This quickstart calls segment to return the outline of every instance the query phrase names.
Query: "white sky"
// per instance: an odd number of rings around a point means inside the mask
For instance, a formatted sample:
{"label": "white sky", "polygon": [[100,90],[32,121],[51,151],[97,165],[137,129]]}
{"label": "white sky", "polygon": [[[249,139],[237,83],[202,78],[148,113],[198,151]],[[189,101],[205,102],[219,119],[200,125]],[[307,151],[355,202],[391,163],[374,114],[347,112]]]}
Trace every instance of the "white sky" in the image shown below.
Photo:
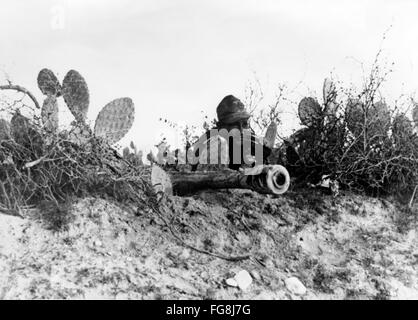
{"label": "white sky", "polygon": [[[148,149],[157,142],[164,127],[158,120],[161,116],[180,123],[198,124],[202,119],[202,111],[214,119],[216,106],[225,95],[232,94],[243,99],[245,87],[255,71],[267,93],[279,83],[287,83],[290,88],[303,81],[297,88],[295,100],[315,92],[320,99],[323,79],[331,73],[344,81],[357,83],[363,74],[358,60],[369,66],[382,43],[383,33],[392,25],[387,37],[382,46],[384,60],[395,62],[394,71],[385,88],[385,94],[393,100],[402,93],[413,93],[418,87],[418,1],[412,0],[347,1],[325,0],[308,1],[248,0],[213,0],[209,1],[185,0],[118,0],[112,1],[96,0],[24,0],[10,1],[0,0],[0,70],[7,72],[11,80],[32,90],[42,102],[42,96],[36,86],[36,77],[40,69],[46,67],[55,71],[61,80],[69,69],[76,69],[84,76],[89,86],[91,97],[89,119],[93,120],[104,105],[115,98],[127,96],[132,98],[136,106],[136,118],[134,127],[124,141],[134,140],[141,149]],[[61,19],[63,28],[53,27],[57,16]],[[4,81],[4,75],[0,74],[0,83]]]}

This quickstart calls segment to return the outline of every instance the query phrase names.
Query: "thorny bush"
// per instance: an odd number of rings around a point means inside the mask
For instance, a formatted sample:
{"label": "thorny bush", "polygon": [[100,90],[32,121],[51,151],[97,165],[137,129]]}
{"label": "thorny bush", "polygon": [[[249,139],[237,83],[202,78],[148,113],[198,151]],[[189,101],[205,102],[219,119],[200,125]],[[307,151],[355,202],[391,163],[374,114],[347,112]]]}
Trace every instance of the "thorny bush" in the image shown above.
{"label": "thorny bush", "polygon": [[390,108],[380,96],[379,89],[389,73],[381,72],[376,59],[371,72],[361,92],[357,93],[337,87],[331,79],[325,79],[323,87],[323,98],[320,104],[316,98],[309,97],[304,98],[299,102],[298,114],[303,127],[284,142],[279,151],[281,160],[288,168],[292,175],[296,177],[297,181],[316,183],[325,175],[338,182],[345,188],[376,195],[380,194],[412,192],[418,183],[418,105],[412,99],[408,100],[407,111],[412,111],[412,119],[397,106]]}

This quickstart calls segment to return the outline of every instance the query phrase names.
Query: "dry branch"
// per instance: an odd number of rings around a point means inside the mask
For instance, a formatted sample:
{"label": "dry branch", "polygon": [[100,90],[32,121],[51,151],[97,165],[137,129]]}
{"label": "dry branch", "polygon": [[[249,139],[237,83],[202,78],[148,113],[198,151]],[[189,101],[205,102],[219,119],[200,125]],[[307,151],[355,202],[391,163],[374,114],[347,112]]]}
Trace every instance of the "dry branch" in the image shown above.
{"label": "dry branch", "polygon": [[24,93],[24,94],[28,95],[31,100],[32,100],[36,107],[36,108],[40,109],[40,106],[34,95],[28,90],[22,86],[9,84],[10,85],[2,85],[0,86],[0,90],[13,90]]}

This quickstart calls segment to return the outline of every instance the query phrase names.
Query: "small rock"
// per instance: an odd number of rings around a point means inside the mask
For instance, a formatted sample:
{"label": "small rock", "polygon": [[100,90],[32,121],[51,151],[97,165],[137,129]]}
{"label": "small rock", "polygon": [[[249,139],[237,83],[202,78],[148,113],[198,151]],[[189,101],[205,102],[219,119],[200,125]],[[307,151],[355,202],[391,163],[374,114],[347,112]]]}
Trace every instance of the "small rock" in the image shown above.
{"label": "small rock", "polygon": [[252,278],[250,274],[245,270],[242,270],[236,274],[234,278],[235,279],[237,283],[239,288],[244,291],[250,286],[252,282]]}
{"label": "small rock", "polygon": [[257,280],[261,280],[259,279],[261,278],[259,273],[257,273],[259,272],[255,270],[251,270],[250,273],[253,279]]}
{"label": "small rock", "polygon": [[286,288],[291,292],[297,295],[303,295],[305,294],[307,290],[305,286],[301,283],[299,279],[295,277],[291,277],[285,280],[285,282]]}
{"label": "small rock", "polygon": [[227,285],[233,287],[237,287],[238,285],[237,281],[233,278],[227,278],[229,279],[225,279],[227,280],[225,281]]}

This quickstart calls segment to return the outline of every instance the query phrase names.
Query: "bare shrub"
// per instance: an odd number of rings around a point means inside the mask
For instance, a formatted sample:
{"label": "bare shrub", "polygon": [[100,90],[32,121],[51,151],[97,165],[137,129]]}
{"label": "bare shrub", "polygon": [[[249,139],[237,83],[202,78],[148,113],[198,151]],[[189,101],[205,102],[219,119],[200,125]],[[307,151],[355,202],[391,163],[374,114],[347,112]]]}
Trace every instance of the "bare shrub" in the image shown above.
{"label": "bare shrub", "polygon": [[396,107],[390,108],[381,97],[379,89],[390,72],[380,69],[377,57],[369,76],[363,88],[360,93],[356,93],[351,90],[338,89],[331,79],[324,80],[322,103],[312,97],[303,98],[299,105],[299,119],[304,127],[289,138],[284,141],[286,156],[283,160],[288,167],[289,171],[301,181],[317,183],[326,174],[347,188],[358,191],[363,191],[374,194],[383,194],[410,191],[418,184],[418,143],[417,129],[414,130],[411,119]]}
{"label": "bare shrub", "polygon": [[[21,92],[24,96],[28,95],[33,100],[35,108],[25,105],[23,97],[17,100],[1,98],[0,124],[0,211],[10,214],[21,215],[23,209],[33,206],[39,206],[49,213],[56,212],[56,216],[50,219],[53,230],[64,224],[65,204],[73,196],[82,196],[86,194],[112,197],[120,201],[129,201],[149,205],[154,195],[149,179],[149,168],[141,166],[142,160],[140,154],[133,144],[135,163],[122,158],[111,145],[122,138],[132,125],[134,113],[134,107],[130,98],[118,98],[106,105],[98,115],[93,132],[86,122],[86,117],[89,100],[89,95],[86,83],[78,72],[71,70],[64,79],[62,87],[50,70],[42,69],[38,77],[38,85],[42,92],[47,95],[43,106],[37,103],[35,97],[22,87],[9,84],[0,87]],[[61,94],[76,119],[68,130],[58,130],[56,100]]]}

